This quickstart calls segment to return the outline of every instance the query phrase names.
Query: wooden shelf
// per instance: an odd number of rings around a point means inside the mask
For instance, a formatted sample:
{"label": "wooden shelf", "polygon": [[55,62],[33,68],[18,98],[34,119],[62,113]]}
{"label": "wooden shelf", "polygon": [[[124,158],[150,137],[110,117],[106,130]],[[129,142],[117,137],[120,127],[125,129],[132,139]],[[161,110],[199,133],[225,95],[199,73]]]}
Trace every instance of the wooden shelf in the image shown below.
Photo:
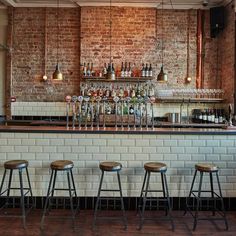
{"label": "wooden shelf", "polygon": [[218,98],[188,98],[172,97],[164,97],[160,98],[156,98],[156,102],[171,103],[220,103],[224,101],[224,99]]}
{"label": "wooden shelf", "polygon": [[149,81],[153,79],[153,77],[124,77],[126,78],[122,77],[116,77],[116,80],[108,80],[104,77],[86,77],[88,76],[84,77],[84,75],[81,79],[82,82],[102,82],[119,83],[124,83],[128,82],[128,83],[132,82],[134,83],[141,82],[145,82]]}

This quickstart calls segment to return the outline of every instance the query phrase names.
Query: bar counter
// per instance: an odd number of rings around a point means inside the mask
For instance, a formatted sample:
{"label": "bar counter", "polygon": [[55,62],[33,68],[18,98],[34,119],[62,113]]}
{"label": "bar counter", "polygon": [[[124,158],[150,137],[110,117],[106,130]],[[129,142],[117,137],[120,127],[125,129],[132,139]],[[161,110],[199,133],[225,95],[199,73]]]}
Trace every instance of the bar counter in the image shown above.
{"label": "bar counter", "polygon": [[[100,128],[98,131],[97,128],[66,129],[66,127],[52,126],[0,126],[0,174],[3,175],[3,164],[6,160],[21,159],[25,159],[29,161],[29,171],[34,195],[38,197],[45,196],[50,176],[49,166],[52,161],[60,159],[70,160],[74,162],[74,167],[73,171],[77,189],[80,197],[92,197],[96,196],[101,172],[98,167],[100,161],[108,160],[121,162],[123,166],[121,173],[122,186],[125,197],[135,197],[139,196],[144,175],[143,165],[147,162],[152,161],[158,161],[166,163],[168,167],[167,175],[171,197],[186,197],[190,188],[195,164],[199,162],[208,162],[213,163],[219,166],[220,170],[219,174],[224,197],[231,198],[236,198],[236,130],[233,128],[226,129],[198,128],[144,128],[130,129]],[[105,183],[108,187],[112,187],[116,186],[116,179],[111,175]],[[60,176],[60,185],[66,187],[66,176]],[[154,177],[151,179],[157,187],[161,185],[159,178]],[[210,185],[206,181],[203,186]],[[18,177],[13,180],[18,183]]]}

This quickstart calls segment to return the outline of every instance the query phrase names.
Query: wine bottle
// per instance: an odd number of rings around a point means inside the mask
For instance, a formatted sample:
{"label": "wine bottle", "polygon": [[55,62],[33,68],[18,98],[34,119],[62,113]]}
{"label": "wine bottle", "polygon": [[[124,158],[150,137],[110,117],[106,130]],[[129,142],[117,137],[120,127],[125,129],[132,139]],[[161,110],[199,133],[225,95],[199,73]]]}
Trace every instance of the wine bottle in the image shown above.
{"label": "wine bottle", "polygon": [[87,76],[91,76],[90,63],[87,63]]}
{"label": "wine bottle", "polygon": [[145,69],[144,64],[142,64],[141,75],[143,77],[145,77]]}
{"label": "wine bottle", "polygon": [[145,71],[145,77],[148,77],[149,75],[149,71],[148,64],[146,64]]}
{"label": "wine bottle", "polygon": [[151,63],[150,62],[149,71],[149,75],[147,76],[152,77],[153,76],[153,72]]}
{"label": "wine bottle", "polygon": [[121,70],[121,77],[124,77],[124,73],[125,75],[124,70],[124,66],[122,61]]}

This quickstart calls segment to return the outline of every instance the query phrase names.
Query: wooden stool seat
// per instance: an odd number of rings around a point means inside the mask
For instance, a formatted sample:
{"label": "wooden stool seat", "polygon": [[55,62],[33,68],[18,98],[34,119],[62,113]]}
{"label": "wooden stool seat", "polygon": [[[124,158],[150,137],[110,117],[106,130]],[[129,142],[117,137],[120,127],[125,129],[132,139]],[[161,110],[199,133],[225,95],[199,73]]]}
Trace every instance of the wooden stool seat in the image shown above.
{"label": "wooden stool seat", "polygon": [[50,166],[52,168],[50,169],[57,170],[63,170],[72,169],[74,165],[72,161],[66,160],[58,160],[53,162],[52,162]]}
{"label": "wooden stool seat", "polygon": [[28,167],[28,161],[24,160],[10,160],[12,161],[8,161],[4,163],[4,168],[7,169],[19,169]]}
{"label": "wooden stool seat", "polygon": [[104,171],[120,171],[122,167],[122,164],[118,162],[102,162],[99,164],[99,168]]}
{"label": "wooden stool seat", "polygon": [[195,169],[201,172],[214,172],[218,171],[218,167],[216,165],[209,163],[199,163],[195,165]]}
{"label": "wooden stool seat", "polygon": [[163,163],[159,162],[149,162],[144,164],[144,168],[146,171],[153,172],[165,172],[167,169],[167,165]]}

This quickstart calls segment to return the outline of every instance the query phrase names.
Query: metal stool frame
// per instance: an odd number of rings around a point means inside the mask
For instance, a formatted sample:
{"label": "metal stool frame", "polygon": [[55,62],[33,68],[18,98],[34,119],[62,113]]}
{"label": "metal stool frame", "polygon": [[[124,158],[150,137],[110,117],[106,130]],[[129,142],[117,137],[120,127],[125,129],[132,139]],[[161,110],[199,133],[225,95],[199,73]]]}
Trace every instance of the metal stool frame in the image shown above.
{"label": "metal stool frame", "polygon": [[[102,172],[101,178],[100,180],[98,192],[96,201],[94,214],[93,225],[93,230],[95,227],[98,216],[97,215],[99,204],[99,202],[100,204],[102,199],[108,199],[105,197],[101,197],[101,192],[119,192],[120,194],[121,208],[123,216],[122,217],[123,222],[125,231],[127,228],[127,219],[126,217],[124,204],[122,192],[120,177],[120,173],[119,173],[121,169],[117,169],[119,170],[110,170],[112,171],[105,170],[101,170]],[[117,176],[119,189],[103,189],[102,186],[103,182],[104,174],[105,171],[112,172],[117,172]],[[100,219],[104,219],[108,220],[109,219],[111,220],[120,219],[120,217],[103,217],[99,216]]]}
{"label": "metal stool frame", "polygon": [[[58,191],[56,190],[63,191],[67,191],[69,192],[69,196],[72,222],[73,222],[73,226],[75,229],[75,218],[76,214],[79,209],[79,200],[77,196],[74,180],[72,170],[72,168],[67,168],[69,169],[65,169],[59,170],[51,169],[51,174],[48,188],[46,200],[44,206],[43,212],[41,220],[40,228],[43,229],[43,227],[46,215],[50,218],[67,218],[69,217],[53,216],[49,216],[47,215],[49,212],[52,206],[51,200],[54,198],[54,191]],[[57,171],[66,171],[67,176],[68,188],[55,188],[56,183]],[[73,197],[75,197],[77,201],[77,205],[75,210],[74,211]]]}
{"label": "metal stool frame", "polygon": [[140,217],[139,231],[140,230],[141,230],[143,226],[144,220],[150,219],[148,220],[154,220],[153,216],[148,218],[144,216],[145,212],[146,205],[147,201],[152,201],[156,199],[147,198],[147,194],[153,192],[157,193],[160,192],[164,193],[163,194],[163,198],[165,199],[159,199],[159,202],[166,202],[166,216],[158,219],[163,220],[168,220],[171,222],[172,230],[173,232],[175,228],[173,220],[171,213],[171,205],[170,200],[169,193],[166,176],[166,170],[162,171],[154,172],[156,173],[160,173],[161,175],[162,186],[162,190],[149,190],[150,179],[151,173],[153,171],[146,170],[142,187],[141,192],[138,203],[138,209]]}
{"label": "metal stool frame", "polygon": [[[191,214],[194,219],[193,227],[193,231],[195,231],[198,221],[199,220],[208,220],[212,221],[217,220],[223,220],[225,223],[226,230],[228,230],[228,225],[222,194],[219,178],[218,171],[206,172],[201,171],[196,169],[194,175],[188,197],[186,199],[186,208],[184,214],[188,212]],[[212,210],[212,215],[215,216],[216,211],[217,212],[219,213],[221,217],[213,217],[212,218],[206,217],[199,218],[199,212],[202,199],[203,200],[214,201],[214,207]],[[209,173],[211,190],[202,190],[203,174],[205,173]],[[198,190],[193,190],[197,174],[198,170],[200,172],[200,180],[198,188]],[[213,183],[213,174],[214,172],[216,176],[219,193],[218,195],[214,190]],[[207,193],[211,193],[211,197],[201,197],[201,192]],[[190,205],[189,204],[190,199],[193,194],[194,200],[193,198],[194,202],[196,199],[196,204]],[[221,210],[217,209],[216,204],[217,199],[221,204]],[[195,210],[195,213],[191,212]]]}
{"label": "metal stool frame", "polygon": [[[7,192],[6,201],[1,207],[0,210],[7,208],[9,205],[10,190],[20,190],[20,206],[22,211],[22,215],[11,215],[13,214],[7,215],[0,215],[0,217],[18,217],[22,218],[24,230],[26,227],[26,217],[30,210],[35,207],[35,201],[32,192],[32,190],[29,176],[28,169],[27,167],[20,167],[22,168],[11,169],[7,169],[5,168],[0,188],[0,196]],[[11,187],[13,171],[15,170],[18,170],[19,176],[20,186],[19,188],[15,187]],[[28,185],[28,187],[24,187],[23,184],[22,173],[25,168],[26,172],[27,179]],[[28,193],[30,193],[30,197],[32,202],[31,207],[28,201],[28,205],[27,203],[29,209],[26,211],[25,201],[25,197],[26,197]],[[4,184],[5,179],[7,174],[7,170],[11,171],[10,172],[9,174],[8,187],[3,191],[2,191]],[[26,192],[24,191],[27,190]]]}

